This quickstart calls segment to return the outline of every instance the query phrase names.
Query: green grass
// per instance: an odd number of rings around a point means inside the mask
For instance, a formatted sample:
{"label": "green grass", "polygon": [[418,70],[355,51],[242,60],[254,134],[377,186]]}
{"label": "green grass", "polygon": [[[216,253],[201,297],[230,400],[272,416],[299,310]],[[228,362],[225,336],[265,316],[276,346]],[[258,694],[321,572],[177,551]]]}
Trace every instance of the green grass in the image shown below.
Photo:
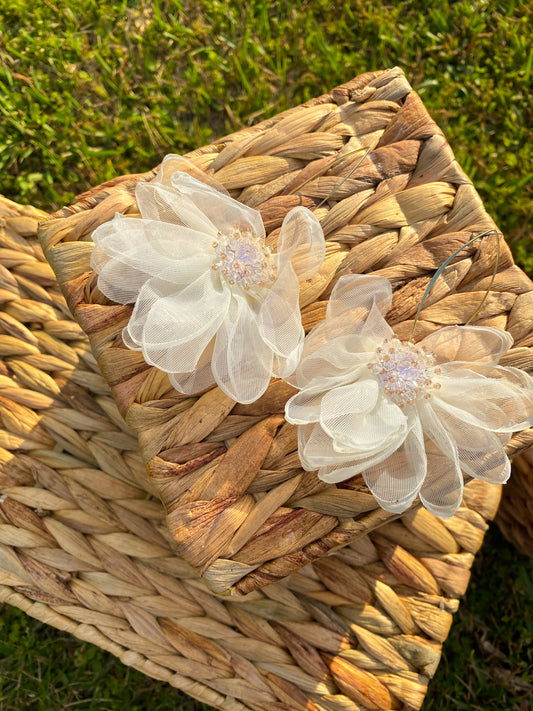
{"label": "green grass", "polygon": [[530,30],[533,23],[532,2],[474,0],[446,3],[413,0],[393,3],[327,0],[247,0],[228,4],[220,0],[129,2],[0,0],[0,166],[3,191],[14,198],[37,202],[41,207],[60,206],[91,185],[119,174],[152,168],[167,151],[185,151],[252,121],[261,120],[367,70],[398,65],[403,67],[441,127],[501,228],[517,246],[516,255],[525,266],[533,268],[533,260],[526,249],[533,204],[533,108],[529,96],[533,64]]}
{"label": "green grass", "polygon": [[[508,237],[519,264],[533,273],[533,256],[530,249],[530,224],[533,211],[533,105],[530,100],[533,57],[530,36],[533,17],[533,2],[475,0],[446,3],[414,0],[393,3],[326,0],[245,0],[228,4],[219,0],[124,1],[0,0],[0,191],[13,199],[51,209],[71,201],[76,193],[116,175],[150,169],[169,151],[184,152],[251,122],[262,120],[370,69],[401,65],[446,135],[459,160],[474,181],[489,211]],[[527,711],[533,688],[532,652],[533,568],[494,533],[482,556],[426,705],[428,711],[474,709]],[[173,690],[122,666],[107,654],[32,621],[11,608],[3,608],[0,620],[0,710],[44,709],[190,709],[197,708]]]}
{"label": "green grass", "polygon": [[451,633],[444,646],[444,655],[436,675],[430,685],[424,711],[532,711],[533,704],[533,560],[520,555],[504,539],[497,528],[493,525],[474,564],[471,582],[454,622]]}
{"label": "green grass", "polygon": [[198,711],[209,708],[194,701],[174,689],[121,664],[116,658],[93,645],[83,644],[71,636],[30,618],[20,611],[3,605],[0,620],[0,710],[5,711],[21,711],[31,708],[37,711],[61,711],[72,708],[84,711],[101,711],[110,709],[136,711]]}

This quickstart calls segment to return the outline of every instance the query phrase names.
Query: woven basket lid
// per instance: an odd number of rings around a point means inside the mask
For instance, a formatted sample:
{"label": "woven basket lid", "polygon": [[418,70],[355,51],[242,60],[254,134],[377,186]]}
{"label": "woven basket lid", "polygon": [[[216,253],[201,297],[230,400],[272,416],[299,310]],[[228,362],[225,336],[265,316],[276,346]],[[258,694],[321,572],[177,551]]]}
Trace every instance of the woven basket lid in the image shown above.
{"label": "woven basket lid", "polygon": [[[261,212],[270,242],[275,242],[283,218],[297,203],[310,207],[320,220],[327,240],[326,261],[316,276],[301,286],[302,320],[307,331],[324,317],[329,293],[340,275],[365,272],[382,275],[392,282],[395,297],[387,318],[399,338],[409,338],[417,308],[435,270],[473,235],[486,230],[493,231],[464,250],[441,274],[421,313],[414,336],[419,339],[444,325],[465,323],[483,302],[474,322],[510,330],[516,345],[501,363],[532,369],[530,310],[533,284],[517,266],[471,183],[454,158],[450,147],[399,69],[365,74],[321,97],[189,154],[187,158],[229,190],[231,195]],[[326,484],[299,467],[295,427],[283,421],[284,404],[293,390],[281,381],[273,381],[264,396],[251,405],[237,405],[217,387],[196,398],[183,397],[170,386],[167,375],[147,365],[140,354],[126,349],[120,336],[132,308],[108,302],[98,290],[90,264],[92,230],[118,213],[136,214],[135,187],[139,180],[153,180],[154,171],[144,175],[125,176],[90,191],[41,227],[41,242],[74,314],[86,333],[120,410],[137,433],[150,476],[168,511],[168,524],[180,554],[205,576],[214,590],[245,593],[279,579],[308,563],[392,520],[395,516],[379,508],[360,477],[340,486]],[[364,146],[373,152],[351,173],[361,156],[353,151]],[[531,433],[508,444],[509,454],[527,442]],[[498,272],[491,283],[500,242]]]}
{"label": "woven basket lid", "polygon": [[473,480],[465,487],[465,501],[455,516],[442,522],[423,509],[412,512],[274,584],[244,596],[222,597],[211,591],[193,568],[176,556],[156,489],[146,476],[135,436],[120,416],[90,350],[90,343],[73,319],[34,238],[39,211],[0,199],[0,272],[2,276],[0,315],[0,423],[0,601],[16,606],[29,615],[101,647],[147,675],[166,682],[209,705],[235,711],[364,711],[368,709],[420,709],[459,600],[468,583],[470,566],[498,503],[501,488]]}

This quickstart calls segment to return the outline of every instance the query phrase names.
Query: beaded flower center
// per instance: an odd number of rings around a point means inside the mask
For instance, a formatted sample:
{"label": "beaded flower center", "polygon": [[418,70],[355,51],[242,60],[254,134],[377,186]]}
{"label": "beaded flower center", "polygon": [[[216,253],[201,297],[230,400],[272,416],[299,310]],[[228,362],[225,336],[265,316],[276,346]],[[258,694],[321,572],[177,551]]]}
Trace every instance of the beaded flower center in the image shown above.
{"label": "beaded flower center", "polygon": [[410,404],[423,397],[427,399],[431,398],[431,391],[440,388],[440,383],[435,382],[434,376],[441,372],[439,368],[434,367],[435,357],[410,342],[402,342],[395,337],[384,341],[383,346],[377,349],[377,362],[370,364],[369,367],[373,374],[377,376],[382,391],[401,407]]}
{"label": "beaded flower center", "polygon": [[254,235],[250,228],[234,225],[233,231],[228,234],[218,233],[217,239],[213,244],[216,256],[212,268],[219,271],[226,279],[230,285],[237,285],[248,291],[250,287],[267,285],[274,280],[276,271],[273,256],[269,248],[265,246],[263,239]]}

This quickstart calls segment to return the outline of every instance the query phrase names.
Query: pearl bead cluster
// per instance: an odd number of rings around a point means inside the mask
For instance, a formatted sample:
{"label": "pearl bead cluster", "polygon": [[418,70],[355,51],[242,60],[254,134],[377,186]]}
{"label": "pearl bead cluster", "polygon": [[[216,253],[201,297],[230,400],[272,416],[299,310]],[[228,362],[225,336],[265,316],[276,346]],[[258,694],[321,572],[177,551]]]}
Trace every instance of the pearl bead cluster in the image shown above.
{"label": "pearl bead cluster", "polygon": [[265,244],[263,239],[254,235],[249,227],[234,225],[233,231],[228,234],[218,232],[217,240],[213,242],[216,258],[212,266],[212,270],[219,271],[224,276],[230,285],[238,285],[247,291],[252,287],[259,287],[267,285],[274,280],[276,273],[275,263],[270,249]]}
{"label": "pearl bead cluster", "polygon": [[434,356],[411,342],[403,342],[394,337],[384,341],[383,346],[377,349],[377,362],[369,364],[369,368],[373,374],[377,376],[382,391],[401,407],[412,404],[418,399],[423,398],[430,399],[431,391],[441,388],[440,383],[435,381],[434,376],[440,374],[440,368],[434,366],[435,361]]}

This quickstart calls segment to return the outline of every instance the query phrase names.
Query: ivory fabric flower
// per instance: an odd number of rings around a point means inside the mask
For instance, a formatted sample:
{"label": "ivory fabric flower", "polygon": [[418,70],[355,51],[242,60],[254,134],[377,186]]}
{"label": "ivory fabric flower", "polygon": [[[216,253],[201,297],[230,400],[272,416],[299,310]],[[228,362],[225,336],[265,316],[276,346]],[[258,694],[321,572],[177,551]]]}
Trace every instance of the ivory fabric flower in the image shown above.
{"label": "ivory fabric flower", "polygon": [[286,420],[298,425],[299,455],[303,468],[316,471],[325,482],[340,483],[360,473],[381,507],[396,514],[407,510],[418,494],[425,507],[438,517],[450,517],[462,502],[463,474],[494,483],[504,483],[510,475],[510,463],[504,448],[512,433],[533,425],[533,379],[520,369],[498,366],[498,361],[513,343],[509,334],[493,327],[459,326],[443,327],[417,344],[398,341],[384,317],[391,305],[391,287],[386,279],[368,275],[350,275],[340,278],[332,291],[325,320],[311,331],[306,340],[301,361],[291,381],[301,390],[286,403]]}
{"label": "ivory fabric flower", "polygon": [[304,338],[298,301],[299,281],[311,278],[320,267],[325,257],[325,241],[319,222],[307,208],[297,207],[290,211],[283,222],[275,254],[265,245],[265,229],[259,212],[231,198],[223,189],[197,180],[189,172],[208,178],[184,159],[172,155],[166,157],[154,182],[140,182],[135,191],[141,219],[119,215],[96,229],[92,236],[95,246],[90,263],[98,275],[98,288],[110,299],[122,304],[135,303],[131,318],[122,335],[127,347],[142,352],[146,362],[168,373],[173,387],[185,394],[197,393],[217,383],[230,397],[241,403],[254,402],[266,389],[272,376],[285,377],[293,372],[299,360]]}

